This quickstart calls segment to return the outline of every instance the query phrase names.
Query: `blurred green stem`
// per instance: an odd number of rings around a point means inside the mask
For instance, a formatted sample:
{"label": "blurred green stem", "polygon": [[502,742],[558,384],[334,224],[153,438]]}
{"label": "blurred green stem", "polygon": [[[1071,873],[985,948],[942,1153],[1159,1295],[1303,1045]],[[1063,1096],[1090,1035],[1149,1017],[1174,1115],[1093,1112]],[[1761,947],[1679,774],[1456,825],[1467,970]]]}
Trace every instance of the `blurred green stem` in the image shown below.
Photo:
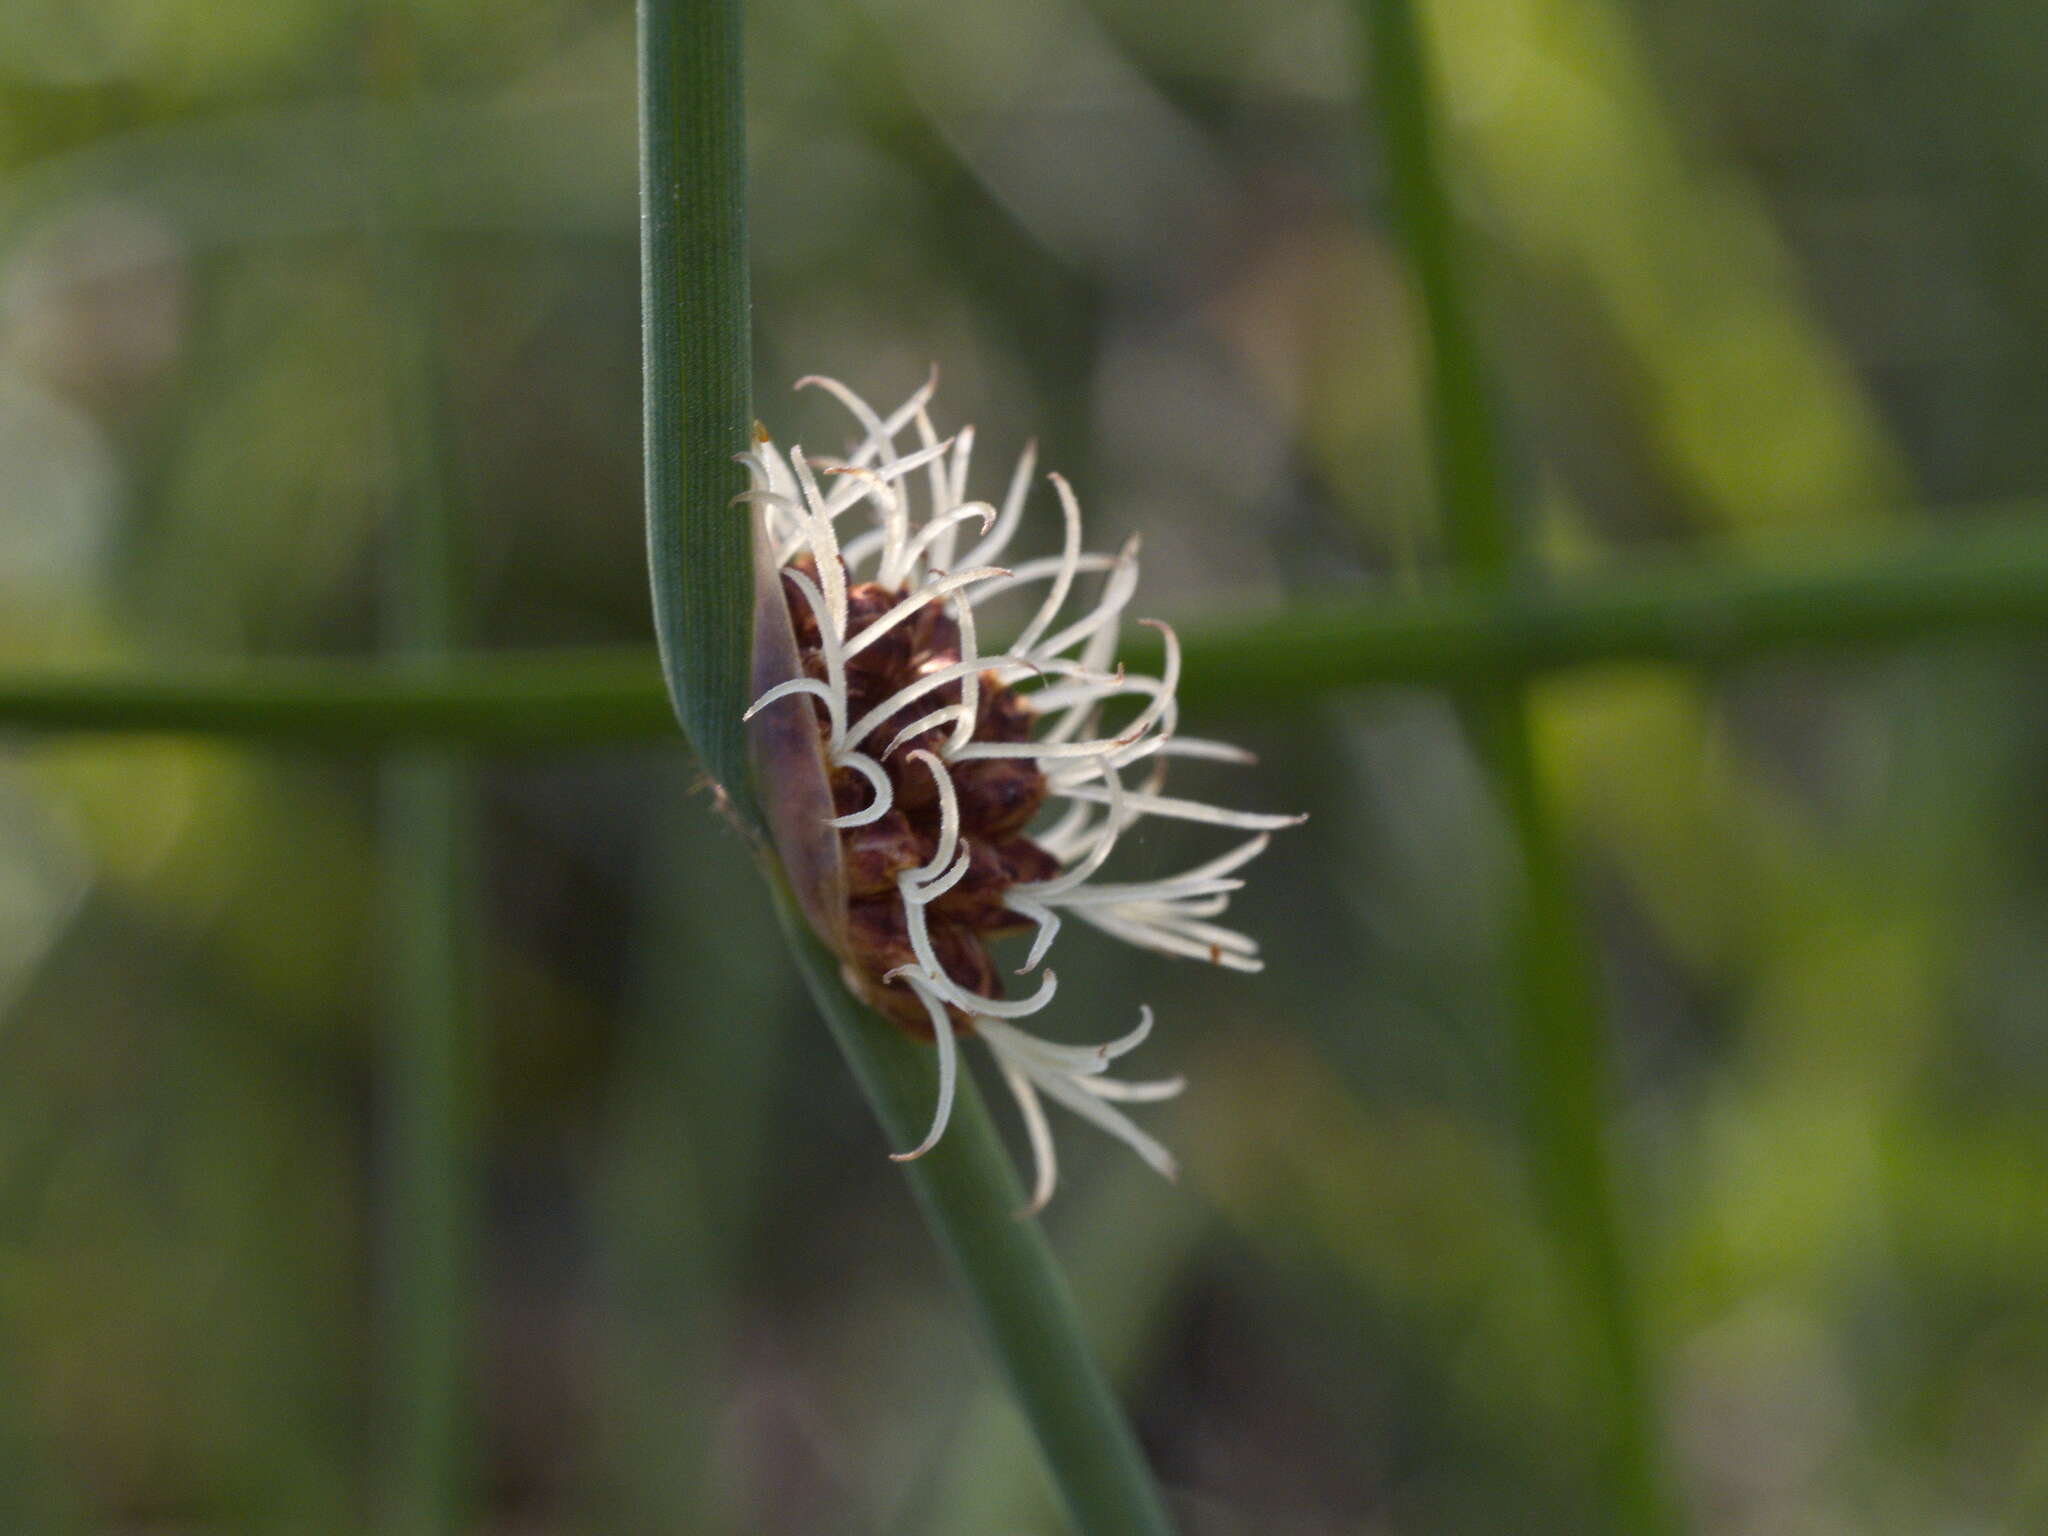
{"label": "blurred green stem", "polygon": [[[931,1152],[904,1167],[915,1197],[970,1300],[980,1330],[1034,1433],[1074,1530],[1086,1536],[1165,1536],[1172,1528],[1139,1448],[1087,1338],[1071,1293],[1037,1221],[1019,1217],[1028,1201],[970,1074],[962,1070],[946,1135]],[[839,980],[839,963],[813,936],[781,880],[774,881],[779,913],[805,981],[893,1147],[909,1147],[923,1140],[937,1092],[933,1053],[852,999]]]}
{"label": "blurred green stem", "polygon": [[[2032,508],[1983,530],[1951,525],[1903,550],[1768,567],[1724,561],[1627,570],[1496,592],[1456,587],[1385,600],[1302,601],[1275,612],[1191,623],[1181,632],[1188,665],[1181,696],[1203,710],[1286,708],[1335,691],[1379,686],[1459,686],[1476,677],[1521,678],[1598,665],[1675,664],[1705,668],[1810,651],[1861,652],[1949,637],[2019,638],[2048,629],[2048,509]],[[671,739],[675,719],[651,651],[491,652],[452,656],[431,671],[366,660],[295,658],[136,670],[0,669],[0,726],[53,731],[198,733],[366,750],[397,741],[469,742],[498,748],[568,747]],[[1146,666],[1150,642],[1141,635],[1128,648],[1129,665]]]}
{"label": "blurred green stem", "polygon": [[[1499,792],[1519,864],[1520,888],[1511,927],[1519,1054],[1534,1175],[1565,1270],[1607,1494],[1605,1517],[1611,1529],[1639,1536],[1676,1528],[1676,1504],[1666,1485],[1656,1407],[1639,1341],[1608,1144],[1608,1049],[1596,975],[1578,911],[1567,856],[1542,786],[1524,685],[1513,680],[1477,680],[1465,694],[1466,716]],[[1391,200],[1418,291],[1430,345],[1429,399],[1438,483],[1453,565],[1479,589],[1506,592],[1516,587],[1525,566],[1525,543],[1502,487],[1488,390],[1473,331],[1443,167],[1438,156],[1432,84],[1412,0],[1364,0],[1372,93],[1385,146]]]}
{"label": "blurred green stem", "polygon": [[474,1041],[471,1023],[474,841],[468,769],[451,751],[410,749],[384,764],[382,838],[388,957],[384,1056],[387,1152],[383,1180],[390,1201],[384,1226],[380,1437],[386,1458],[383,1496],[388,1530],[403,1536],[432,1536],[467,1528],[470,1496],[471,1295],[478,1227]]}
{"label": "blurred green stem", "polygon": [[749,1267],[768,1189],[763,1176],[780,1125],[772,1101],[791,1036],[792,976],[760,959],[780,952],[767,904],[732,887],[753,877],[736,839],[707,849],[703,809],[675,797],[656,804],[644,829],[633,951],[636,959],[602,1117],[602,1167],[593,1217],[593,1257],[602,1292],[602,1375],[593,1447],[598,1474],[587,1530],[735,1535],[742,1529],[731,1477],[714,1477],[717,1433],[747,1306]]}
{"label": "blurred green stem", "polygon": [[[383,763],[381,837],[387,952],[387,1032],[383,1061],[388,1100],[385,1187],[389,1192],[383,1251],[381,1416],[384,1527],[396,1536],[442,1536],[469,1527],[473,1518],[469,1401],[473,1391],[471,1294],[479,1227],[473,993],[477,934],[474,808],[470,765],[451,747],[402,748]],[[435,678],[464,634],[459,520],[452,496],[432,293],[434,266],[419,246],[417,210],[422,186],[411,118],[414,72],[408,16],[396,7],[375,15],[368,46],[372,88],[394,106],[378,138],[370,236],[389,342],[393,499],[387,523],[385,622],[387,648],[411,676]]]}

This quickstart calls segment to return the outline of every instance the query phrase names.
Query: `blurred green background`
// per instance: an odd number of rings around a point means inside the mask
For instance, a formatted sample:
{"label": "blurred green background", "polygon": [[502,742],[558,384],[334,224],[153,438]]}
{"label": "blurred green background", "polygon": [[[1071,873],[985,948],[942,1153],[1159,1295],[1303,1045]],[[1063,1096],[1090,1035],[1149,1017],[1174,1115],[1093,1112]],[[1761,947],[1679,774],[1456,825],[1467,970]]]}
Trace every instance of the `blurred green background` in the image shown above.
{"label": "blurred green background", "polygon": [[[645,642],[632,13],[624,4],[8,0],[0,17],[0,666],[368,652],[378,643],[380,527],[405,488],[423,377],[449,494],[469,526],[475,633],[490,647]],[[1618,1059],[1620,1184],[1678,1477],[1701,1532],[1779,1536],[2048,1530],[2048,731],[2039,643],[1941,644],[1850,660],[1758,662],[1710,679],[1656,666],[1570,674],[1538,688],[1539,734],[1597,934]],[[1362,104],[1355,16],[1331,1],[799,0],[755,6],[750,46],[758,411],[783,438],[839,447],[841,421],[789,382],[817,370],[894,400],[941,364],[940,414],[1002,463],[1033,435],[1082,492],[1098,548],[1145,533],[1144,609],[1186,625],[1313,596],[1417,591],[1441,575],[1412,305]],[[479,763],[481,1244],[472,1279],[479,1532],[1042,1533],[1056,1529],[1044,1481],[844,1069],[796,988],[754,875],[675,743]],[[2031,0],[1441,0],[1425,9],[1517,493],[1556,567],[1870,547],[2048,493],[2048,11]],[[1255,744],[1264,762],[1234,793],[1316,818],[1263,859],[1237,910],[1268,949],[1265,977],[1219,977],[1075,934],[1059,952],[1071,1038],[1099,1038],[1151,1000],[1163,1024],[1147,1065],[1193,1087],[1150,1119],[1187,1165],[1178,1188],[1071,1126],[1049,1229],[1179,1515],[1196,1534],[1581,1532],[1598,1518],[1584,1395],[1522,1156],[1503,972],[1504,831],[1445,698],[1383,691],[1188,728]],[[0,760],[0,1530],[170,1533],[362,1530],[379,1510],[389,1426],[378,1230],[392,1204],[376,764],[368,754],[12,735]],[[411,189],[396,220],[377,152],[397,121]],[[394,52],[420,94],[413,113],[386,109]],[[1159,866],[1209,843],[1152,833]]]}

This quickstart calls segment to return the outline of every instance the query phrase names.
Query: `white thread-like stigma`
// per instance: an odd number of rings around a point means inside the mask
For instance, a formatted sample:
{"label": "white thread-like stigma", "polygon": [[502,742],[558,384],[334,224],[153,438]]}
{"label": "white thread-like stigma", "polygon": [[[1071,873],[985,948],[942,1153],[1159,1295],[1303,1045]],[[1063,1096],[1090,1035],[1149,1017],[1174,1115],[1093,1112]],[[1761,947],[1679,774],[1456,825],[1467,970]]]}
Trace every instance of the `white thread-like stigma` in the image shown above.
{"label": "white thread-like stigma", "polygon": [[[1214,922],[1243,883],[1236,872],[1267,847],[1270,832],[1304,818],[1238,811],[1160,793],[1170,758],[1246,763],[1251,755],[1227,744],[1177,735],[1181,645],[1171,627],[1149,620],[1164,642],[1160,676],[1131,674],[1115,661],[1122,623],[1138,582],[1138,540],[1111,556],[1083,550],[1080,501],[1064,478],[1049,475],[1062,516],[1060,552],[1007,566],[1001,562],[1022,522],[1038,460],[1034,443],[1020,454],[999,505],[967,498],[974,429],[940,438],[928,414],[937,374],[886,416],[837,379],[800,379],[841,402],[859,431],[843,457],[821,458],[760,438],[744,457],[753,485],[743,496],[817,629],[824,678],[795,677],[766,690],[750,709],[823,707],[827,760],[870,786],[870,803],[827,823],[838,829],[875,823],[896,806],[889,762],[901,747],[933,779],[939,829],[931,858],[896,878],[913,959],[881,979],[907,987],[929,1015],[937,1053],[937,1105],[928,1135],[898,1160],[921,1157],[943,1138],[957,1091],[957,1027],[984,1040],[1017,1104],[1035,1168],[1029,1213],[1042,1209],[1056,1188],[1058,1163],[1042,1100],[1049,1098],[1123,1142],[1168,1178],[1176,1167],[1166,1148],[1113,1105],[1158,1102],[1182,1091],[1181,1078],[1132,1082],[1106,1076],[1109,1065],[1146,1041],[1154,1022],[1149,1007],[1126,1036],[1095,1046],[1060,1045],[1025,1032],[1013,1022],[1044,1010],[1057,991],[1051,970],[1024,999],[984,998],[947,973],[934,946],[928,910],[966,878],[972,862],[953,774],[967,765],[1017,758],[1034,762],[1047,781],[1047,804],[1027,836],[1063,866],[1056,877],[1008,886],[1003,905],[1037,928],[1019,975],[1038,970],[1067,915],[1143,949],[1247,972],[1261,968],[1256,942]],[[1146,817],[1241,829],[1256,834],[1220,856],[1162,879],[1110,881],[1095,878],[1127,830]],[[960,659],[933,666],[852,719],[847,669],[875,645],[937,606],[958,626]],[[985,679],[1019,690],[1037,722],[1026,743],[975,739]],[[994,600],[1044,589],[1006,650],[980,654],[980,625]],[[896,596],[887,610],[849,633],[851,586],[872,581]],[[842,538],[840,521],[865,506],[866,525]],[[902,713],[934,694],[933,705],[902,726]],[[1120,774],[1147,765],[1135,789]]]}

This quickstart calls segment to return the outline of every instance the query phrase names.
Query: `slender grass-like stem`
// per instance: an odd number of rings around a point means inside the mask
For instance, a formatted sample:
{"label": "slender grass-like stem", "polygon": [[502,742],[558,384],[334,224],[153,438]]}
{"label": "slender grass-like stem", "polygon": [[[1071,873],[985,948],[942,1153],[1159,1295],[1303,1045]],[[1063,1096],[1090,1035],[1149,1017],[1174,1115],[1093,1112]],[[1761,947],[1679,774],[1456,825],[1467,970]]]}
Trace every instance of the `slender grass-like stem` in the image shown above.
{"label": "slender grass-like stem", "polygon": [[[1534,1178],[1569,1282],[1568,1302],[1579,1341],[1611,1528],[1635,1536],[1675,1529],[1678,1509],[1666,1486],[1657,1411],[1641,1348],[1609,1152],[1607,1042],[1589,936],[1583,931],[1565,849],[1543,788],[1523,684],[1513,679],[1475,682],[1464,694],[1467,719],[1500,795],[1519,865],[1520,889],[1510,933],[1521,1073]],[[1509,591],[1523,575],[1525,542],[1503,490],[1489,396],[1468,308],[1454,222],[1435,138],[1436,112],[1413,0],[1363,0],[1373,96],[1387,160],[1391,202],[1415,280],[1430,346],[1429,399],[1435,463],[1453,565],[1481,590]]]}
{"label": "slender grass-like stem", "polygon": [[[1594,666],[1668,664],[1704,670],[1815,654],[1845,656],[1959,638],[2006,643],[2048,630],[2048,509],[2034,508],[1986,529],[1954,527],[1895,551],[1773,565],[1722,561],[1653,565],[1495,593],[1463,585],[1383,600],[1307,600],[1273,611],[1180,626],[1187,667],[1180,696],[1205,710],[1289,708],[1336,691],[1385,686],[1456,687],[1475,677],[1529,678]],[[669,739],[676,723],[655,656],[647,650],[490,652],[453,656],[430,672],[371,660],[310,658],[142,669],[0,669],[0,727],[52,732],[188,733],[364,750],[399,742],[452,741],[499,749],[563,748]],[[1134,635],[1126,656],[1134,669],[1156,665],[1153,642]]]}
{"label": "slender grass-like stem", "polygon": [[[450,746],[408,746],[381,764],[380,852],[386,929],[385,1154],[382,1184],[390,1193],[382,1231],[379,1444],[383,1526],[395,1536],[443,1536],[471,1525],[472,1280],[479,1227],[473,987],[477,947],[475,812],[469,763]],[[421,177],[411,120],[413,72],[407,16],[393,8],[378,15],[371,37],[372,86],[394,107],[374,145],[371,245],[387,325],[393,498],[387,521],[385,632],[389,653],[412,675],[434,677],[465,634],[461,543],[438,366],[432,263],[417,236]]]}
{"label": "slender grass-like stem", "polygon": [[[651,570],[662,661],[675,709],[707,772],[744,825],[758,828],[742,716],[750,700],[754,594],[748,519],[731,505],[745,481],[732,461],[749,437],[742,23],[740,0],[639,0],[647,490]],[[1040,1446],[1076,1529],[1094,1536],[1147,1536],[1169,1530],[1160,1500],[1087,1342],[1038,1228],[1016,1219],[1025,1199],[985,1113],[971,1091],[962,1091],[946,1141],[908,1171],[919,1202],[960,1277]],[[784,927],[814,997],[896,1146],[919,1141],[934,1093],[933,1056],[852,1002],[836,980],[838,967],[784,900]],[[784,892],[770,857],[769,879]]]}
{"label": "slender grass-like stem", "polygon": [[[1134,1437],[1088,1341],[1067,1284],[1036,1221],[1020,1218],[1028,1199],[969,1073],[962,1074],[946,1136],[925,1156],[904,1166],[915,1197],[968,1297],[981,1332],[1036,1437],[1073,1528],[1087,1536],[1158,1536],[1173,1529]],[[807,986],[842,1049],[892,1146],[914,1146],[929,1125],[935,1089],[934,1054],[851,998],[839,979],[839,964],[812,935],[785,888],[776,882],[778,909]]]}
{"label": "slender grass-like stem", "polygon": [[449,749],[408,749],[384,764],[382,837],[387,955],[387,1031],[382,1061],[386,1096],[384,1182],[390,1193],[383,1230],[380,1421],[386,1529],[404,1536],[432,1536],[467,1528],[471,1477],[472,1295],[478,1222],[472,955],[476,939],[471,902],[474,843],[468,769]]}
{"label": "slender grass-like stem", "polygon": [[[729,888],[749,876],[743,859],[708,852],[703,808],[678,801],[656,807],[643,831],[633,949],[636,959],[624,1002],[617,1063],[608,1075],[597,1191],[592,1206],[592,1268],[601,1297],[600,1380],[591,1450],[596,1473],[584,1526],[595,1532],[686,1532],[693,1536],[740,1536],[747,1528],[732,1477],[718,1475],[720,1433],[749,1307],[749,1259],[765,1226],[771,1161],[780,1124],[773,1107],[784,1057],[798,1032],[783,1026],[795,978],[760,960],[781,945],[765,903]],[[738,853],[732,839],[721,837],[722,854]]]}
{"label": "slender grass-like stem", "polygon": [[753,582],[749,521],[732,503],[748,482],[736,458],[748,448],[751,429],[751,317],[747,251],[744,86],[744,8],[739,0],[638,0],[644,428],[648,544],[657,639],[675,711],[707,774],[748,824],[758,824],[748,775],[746,739],[739,723],[750,695]]}

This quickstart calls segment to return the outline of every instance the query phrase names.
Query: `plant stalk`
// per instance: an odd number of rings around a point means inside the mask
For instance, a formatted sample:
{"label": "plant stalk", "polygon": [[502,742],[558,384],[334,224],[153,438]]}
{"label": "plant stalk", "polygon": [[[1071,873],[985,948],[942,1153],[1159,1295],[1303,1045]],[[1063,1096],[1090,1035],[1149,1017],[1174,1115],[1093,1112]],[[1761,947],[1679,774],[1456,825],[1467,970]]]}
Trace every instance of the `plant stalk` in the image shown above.
{"label": "plant stalk", "polygon": [[[380,1398],[381,1516],[392,1536],[450,1536],[473,1523],[473,1278],[480,1225],[474,996],[480,933],[475,901],[477,850],[471,766],[458,747],[410,744],[381,764],[380,855],[386,924],[385,1147]],[[410,16],[396,3],[374,17],[369,56],[372,89],[392,107],[372,138],[371,249],[387,324],[393,495],[386,524],[384,623],[387,651],[407,677],[437,679],[467,635],[463,543],[453,484],[433,296],[434,264],[420,244],[418,208],[422,200]]]}
{"label": "plant stalk", "polygon": [[[647,489],[651,575],[662,660],[675,711],[710,777],[744,826],[760,828],[742,716],[751,699],[754,588],[750,519],[731,504],[746,480],[732,459],[749,445],[742,6],[735,0],[639,0],[640,33]],[[908,1171],[913,1189],[965,1286],[989,1343],[1032,1427],[1076,1529],[1090,1536],[1160,1536],[1169,1529],[1157,1492],[1086,1341],[1069,1295],[1037,1227],[1016,1218],[1024,1196],[972,1086],[963,1085],[945,1142]],[[936,1092],[932,1056],[854,1004],[838,984],[837,967],[792,908],[780,871],[769,867],[787,933],[808,985],[889,1136],[900,1146],[919,1140]]]}
{"label": "plant stalk", "polygon": [[[1600,666],[1674,665],[1703,671],[1805,656],[1850,656],[1957,638],[2008,644],[2048,630],[2048,510],[1982,530],[1950,528],[1898,550],[1769,566],[1722,560],[1704,565],[1655,565],[1495,592],[1465,583],[1383,600],[1303,600],[1280,610],[1190,624],[1180,631],[1187,663],[1181,697],[1202,710],[1284,710],[1336,692],[1375,687],[1463,687],[1476,677],[1520,680]],[[461,742],[499,750],[562,749],[669,739],[676,721],[651,650],[454,653],[431,672],[368,659],[298,658],[161,667],[0,669],[0,727],[42,731],[200,734],[365,751],[400,742]],[[1154,643],[1135,635],[1126,656],[1134,669],[1151,665]]]}
{"label": "plant stalk", "polygon": [[[1173,1529],[1141,1451],[1089,1342],[1069,1288],[1037,1221],[1021,1217],[1028,1200],[970,1073],[962,1068],[945,1137],[928,1154],[904,1167],[914,1195],[970,1303],[979,1330],[1035,1436],[1072,1528],[1083,1536],[1167,1536]],[[915,1146],[929,1127],[936,1091],[935,1054],[851,998],[839,979],[839,964],[811,933],[784,884],[775,880],[778,912],[808,988],[893,1147]]]}
{"label": "plant stalk", "polygon": [[[1521,881],[1510,927],[1518,1053],[1533,1177],[1565,1273],[1569,1322],[1578,1341],[1610,1529],[1637,1536],[1677,1529],[1677,1505],[1667,1485],[1655,1399],[1641,1345],[1610,1155],[1608,1042],[1590,940],[1580,917],[1566,850],[1542,784],[1525,685],[1513,678],[1475,682],[1463,695],[1466,719],[1502,802]],[[1436,131],[1435,100],[1413,0],[1365,0],[1370,80],[1387,161],[1391,204],[1416,284],[1430,346],[1428,392],[1435,465],[1452,565],[1477,590],[1503,595],[1517,590],[1527,568],[1526,539],[1503,488],[1490,396],[1476,340]]]}
{"label": "plant stalk", "polygon": [[674,710],[709,777],[749,825],[757,825],[741,717],[750,701],[751,615],[754,598],[750,520],[732,501],[748,484],[735,458],[748,449],[751,432],[751,303],[747,257],[743,6],[739,0],[638,0],[642,234],[644,416],[648,545],[656,632]]}

